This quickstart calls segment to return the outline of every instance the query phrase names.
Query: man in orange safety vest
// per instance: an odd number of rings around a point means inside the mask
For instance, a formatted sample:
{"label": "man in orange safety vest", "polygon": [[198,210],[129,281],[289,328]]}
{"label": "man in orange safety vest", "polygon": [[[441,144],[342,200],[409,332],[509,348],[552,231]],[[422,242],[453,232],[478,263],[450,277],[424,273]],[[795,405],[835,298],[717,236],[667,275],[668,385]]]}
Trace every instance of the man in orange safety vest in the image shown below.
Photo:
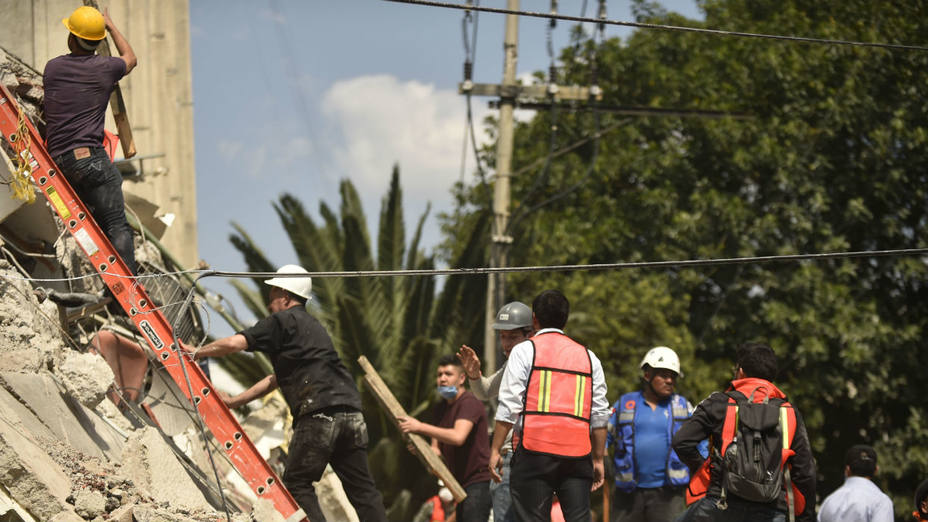
{"label": "man in orange safety vest", "polygon": [[606,428],[610,412],[606,396],[606,386],[601,363],[593,353],[563,333],[569,313],[568,299],[558,290],[547,290],[536,296],[532,307],[535,335],[514,347],[508,360],[499,391],[499,403],[490,456],[490,471],[496,481],[500,480],[498,469],[501,463],[500,450],[510,430],[515,426],[516,434],[513,438],[515,449],[511,463],[511,495],[517,521],[550,521],[552,495],[556,491],[566,521],[590,521],[590,492],[603,484]]}

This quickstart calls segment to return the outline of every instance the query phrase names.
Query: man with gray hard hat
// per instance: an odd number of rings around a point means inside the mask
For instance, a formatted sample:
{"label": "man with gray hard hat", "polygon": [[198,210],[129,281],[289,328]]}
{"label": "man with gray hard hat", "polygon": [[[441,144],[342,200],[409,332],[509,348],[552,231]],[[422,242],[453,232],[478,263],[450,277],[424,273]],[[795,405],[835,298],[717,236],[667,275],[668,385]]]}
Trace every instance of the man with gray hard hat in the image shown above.
{"label": "man with gray hard hat", "polygon": [[264,282],[271,286],[268,308],[272,313],[250,328],[197,349],[185,348],[193,353],[193,358],[218,357],[245,350],[264,352],[270,359],[275,372],[233,398],[220,392],[223,401],[232,409],[263,396],[279,387],[290,409],[293,419],[293,432],[283,482],[310,520],[325,521],[312,483],[321,478],[327,464],[331,464],[360,520],[385,521],[386,517],[381,495],[375,486],[367,461],[367,429],[361,410],[361,399],[353,378],[341,361],[328,334],[318,320],[306,311],[306,302],[311,299],[311,278],[298,276],[309,272],[297,265],[285,265],[277,271],[278,276]]}
{"label": "man with gray hard hat", "polygon": [[[679,358],[672,348],[659,346],[649,349],[640,362],[642,389],[625,394],[614,404],[607,431],[607,447],[614,450],[615,489],[613,494],[611,520],[619,522],[668,522],[685,509],[683,496],[690,479],[688,468],[671,448],[671,439],[683,422],[691,416],[694,407],[683,397],[674,392],[677,379],[682,376]],[[705,440],[699,448],[703,456],[707,456],[707,444]]]}
{"label": "man with gray hard hat", "polygon": [[[504,354],[507,358],[514,346],[531,337],[534,333],[531,308],[522,302],[514,301],[504,305],[498,312],[492,328],[499,331],[500,343]],[[469,346],[463,345],[457,355],[461,361],[469,380],[471,390],[478,399],[485,401],[497,398],[506,363],[490,377],[482,376],[481,363],[475,352]],[[502,480],[499,484],[491,480],[490,487],[492,497],[494,522],[510,522],[514,520],[514,511],[510,509],[511,501],[509,486],[512,432],[510,432],[501,450],[503,466],[501,472]]]}

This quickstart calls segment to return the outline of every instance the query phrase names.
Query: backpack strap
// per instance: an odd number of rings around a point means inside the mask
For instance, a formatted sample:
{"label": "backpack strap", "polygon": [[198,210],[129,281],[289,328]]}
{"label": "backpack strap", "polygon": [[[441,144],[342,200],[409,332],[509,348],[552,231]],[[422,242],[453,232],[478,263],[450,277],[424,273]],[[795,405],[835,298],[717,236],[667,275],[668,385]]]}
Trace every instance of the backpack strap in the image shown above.
{"label": "backpack strap", "polygon": [[724,456],[729,445],[731,444],[735,437],[737,427],[738,415],[738,406],[734,397],[729,396],[722,431],[720,456]]}
{"label": "backpack strap", "polygon": [[[738,422],[738,404],[734,396],[728,392],[728,401],[726,407],[726,412],[723,424],[721,438],[721,451],[716,456],[720,465],[723,461],[726,451],[730,444],[734,441],[736,434]],[[719,500],[715,503],[718,509],[723,511],[727,509],[727,493],[723,479]],[[726,473],[725,467],[722,465],[722,474]]]}

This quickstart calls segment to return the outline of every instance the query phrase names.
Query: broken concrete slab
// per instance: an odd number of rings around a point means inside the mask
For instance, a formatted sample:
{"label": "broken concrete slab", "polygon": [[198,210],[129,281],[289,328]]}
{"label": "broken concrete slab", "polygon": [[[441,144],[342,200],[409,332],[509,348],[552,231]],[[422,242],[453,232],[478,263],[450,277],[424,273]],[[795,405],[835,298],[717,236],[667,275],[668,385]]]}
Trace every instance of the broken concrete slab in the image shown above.
{"label": "broken concrete slab", "polygon": [[33,516],[14,499],[10,496],[8,491],[4,488],[0,486],[0,520],[12,522],[37,522]]}
{"label": "broken concrete slab", "polygon": [[[51,438],[56,438],[89,456],[119,461],[124,443],[122,436],[111,426],[102,420],[97,413],[62,395],[61,390],[51,375],[46,372],[31,374],[4,372],[0,374],[0,384],[16,396],[19,402],[28,405],[29,411],[34,415],[54,434]],[[40,433],[40,429],[30,425],[30,432],[34,434]],[[20,416],[28,423],[28,416],[22,414],[20,409]]]}
{"label": "broken concrete slab", "polygon": [[62,511],[72,511],[66,501],[71,489],[71,482],[67,474],[42,448],[19,419],[18,414],[5,403],[0,402],[0,447],[0,481],[9,491],[11,496],[28,511],[40,520],[49,520]]}
{"label": "broken concrete slab", "polygon": [[148,426],[131,434],[124,449],[122,462],[125,475],[132,479],[136,487],[144,491],[155,500],[161,502],[168,502],[175,506],[181,506],[191,509],[213,509],[157,429]]}
{"label": "broken concrete slab", "polygon": [[35,411],[23,403],[21,399],[15,395],[15,391],[11,393],[10,389],[13,387],[1,380],[0,381],[0,411],[6,412],[0,418],[6,421],[15,422],[21,425],[33,438],[41,440],[54,440],[58,436],[36,416]]}
{"label": "broken concrete slab", "polygon": [[182,391],[168,374],[166,369],[159,364],[152,368],[151,377],[151,387],[142,401],[150,407],[161,429],[167,434],[173,436],[183,433],[193,425],[192,412],[193,407]]}

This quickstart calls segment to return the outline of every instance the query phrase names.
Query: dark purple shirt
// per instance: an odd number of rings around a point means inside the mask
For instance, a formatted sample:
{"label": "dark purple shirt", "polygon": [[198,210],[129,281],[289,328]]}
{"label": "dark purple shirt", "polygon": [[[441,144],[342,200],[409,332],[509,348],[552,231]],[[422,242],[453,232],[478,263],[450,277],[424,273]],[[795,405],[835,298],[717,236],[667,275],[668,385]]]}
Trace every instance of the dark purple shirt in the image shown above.
{"label": "dark purple shirt", "polygon": [[44,97],[47,149],[52,158],[79,147],[102,145],[106,106],[117,81],[126,74],[126,62],[120,58],[95,55],[79,55],[68,54],[50,60],[46,65],[44,73]]}
{"label": "dark purple shirt", "polygon": [[450,404],[442,400],[435,410],[438,426],[442,428],[453,428],[457,419],[465,419],[473,422],[473,426],[463,445],[459,447],[439,442],[439,448],[447,466],[457,481],[464,487],[476,483],[490,480],[490,475],[488,467],[490,443],[489,439],[487,415],[484,405],[469,391],[465,391],[459,398]]}

